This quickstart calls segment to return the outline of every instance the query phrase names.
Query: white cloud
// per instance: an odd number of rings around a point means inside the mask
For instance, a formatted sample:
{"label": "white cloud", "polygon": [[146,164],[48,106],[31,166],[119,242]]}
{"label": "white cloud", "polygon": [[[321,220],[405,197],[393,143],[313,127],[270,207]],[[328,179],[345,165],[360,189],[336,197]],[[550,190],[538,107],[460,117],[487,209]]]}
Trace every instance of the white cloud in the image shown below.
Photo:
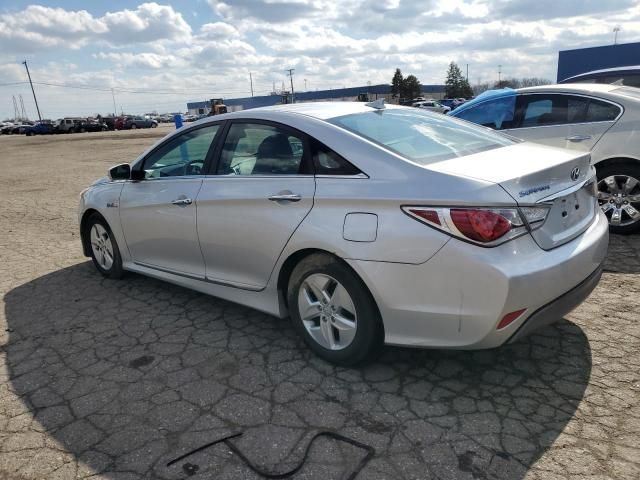
{"label": "white cloud", "polygon": [[127,44],[175,40],[189,41],[191,33],[191,28],[181,15],[170,6],[163,6],[156,3],[143,3],[134,10],[125,10],[107,13],[101,17],[95,17],[85,10],[73,11],[36,5],[32,5],[20,12],[0,14],[0,49],[5,49],[15,53],[30,52],[52,47],[67,49],[79,49],[85,46],[92,40],[107,44]]}
{"label": "white cloud", "polygon": [[[263,94],[287,81],[286,68],[295,68],[295,89],[303,89],[305,78],[309,89],[335,88],[372,83],[388,83],[396,67],[419,78],[424,84],[443,83],[448,62],[457,61],[463,70],[468,63],[471,82],[497,80],[498,65],[502,65],[502,77],[543,76],[554,80],[558,50],[612,43],[612,25],[620,24],[620,42],[640,41],[640,7],[635,0],[560,2],[556,0],[258,0],[211,0],[193,16],[194,3],[181,13],[182,4],[143,3],[135,7],[97,14],[89,2],[85,10],[32,6],[0,14],[0,82],[24,81],[25,75],[20,61],[27,56],[34,79],[126,89],[158,89],[184,92],[170,97],[118,95],[126,106],[173,101],[182,106],[188,100],[249,95],[248,72],[252,72],[256,94]],[[90,93],[40,87],[44,106],[65,101],[71,115],[78,106],[77,95]],[[95,94],[99,102],[90,108],[112,108],[110,95]],[[78,63],[75,70],[68,63]]]}

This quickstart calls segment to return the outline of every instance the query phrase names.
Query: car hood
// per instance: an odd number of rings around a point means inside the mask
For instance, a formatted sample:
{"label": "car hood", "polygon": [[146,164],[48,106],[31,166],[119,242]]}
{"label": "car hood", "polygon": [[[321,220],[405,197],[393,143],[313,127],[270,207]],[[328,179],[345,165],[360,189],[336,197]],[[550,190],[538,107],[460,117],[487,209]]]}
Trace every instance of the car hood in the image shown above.
{"label": "car hood", "polygon": [[531,204],[546,200],[561,192],[583,184],[595,174],[590,164],[590,154],[524,142],[513,145],[430,164],[427,168],[435,171],[497,183],[520,204]]}
{"label": "car hood", "polygon": [[110,180],[108,176],[104,176],[104,177],[99,178],[93,182],[90,186],[91,187],[108,183],[110,182]]}

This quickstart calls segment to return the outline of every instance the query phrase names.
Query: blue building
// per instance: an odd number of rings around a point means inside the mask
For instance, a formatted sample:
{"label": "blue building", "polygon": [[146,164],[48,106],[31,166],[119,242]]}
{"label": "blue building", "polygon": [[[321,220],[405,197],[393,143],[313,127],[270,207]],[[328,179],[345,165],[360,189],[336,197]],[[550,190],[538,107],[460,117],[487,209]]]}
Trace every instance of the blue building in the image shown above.
{"label": "blue building", "polygon": [[[379,98],[384,98],[389,100],[391,96],[391,85],[385,84],[375,85],[337,89],[300,92],[295,92],[295,102],[329,101],[355,101],[359,95],[364,93],[368,94],[370,100],[375,100]],[[235,111],[274,105],[283,103],[283,95],[267,95],[265,96],[259,96],[230,99],[224,99],[224,102],[227,107],[228,111]],[[422,85],[423,97],[439,99],[444,97],[445,85]],[[187,103],[187,109],[192,115],[207,114],[210,109],[210,103],[207,101],[191,102]]]}
{"label": "blue building", "polygon": [[591,71],[617,67],[623,67],[640,65],[640,42],[578,49],[559,51],[557,78],[558,82],[570,77]]}

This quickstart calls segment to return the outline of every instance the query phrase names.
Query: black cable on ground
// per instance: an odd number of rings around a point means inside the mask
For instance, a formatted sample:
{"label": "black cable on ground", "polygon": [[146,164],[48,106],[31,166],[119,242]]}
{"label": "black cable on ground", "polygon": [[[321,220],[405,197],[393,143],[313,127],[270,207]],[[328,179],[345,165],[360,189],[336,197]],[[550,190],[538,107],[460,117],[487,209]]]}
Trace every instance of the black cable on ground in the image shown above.
{"label": "black cable on ground", "polygon": [[286,472],[279,473],[275,473],[262,470],[247,458],[241,450],[230,440],[241,436],[243,432],[231,434],[199,447],[168,462],[167,467],[175,464],[191,455],[206,449],[220,443],[225,443],[251,470],[265,478],[272,479],[281,479],[290,477],[299,471],[304,465],[307,459],[312,445],[317,438],[322,437],[326,437],[349,444],[366,451],[366,455],[362,459],[347,478],[347,480],[354,480],[375,454],[375,449],[371,446],[350,438],[331,431],[320,431],[313,436],[309,442],[300,463],[292,469]]}

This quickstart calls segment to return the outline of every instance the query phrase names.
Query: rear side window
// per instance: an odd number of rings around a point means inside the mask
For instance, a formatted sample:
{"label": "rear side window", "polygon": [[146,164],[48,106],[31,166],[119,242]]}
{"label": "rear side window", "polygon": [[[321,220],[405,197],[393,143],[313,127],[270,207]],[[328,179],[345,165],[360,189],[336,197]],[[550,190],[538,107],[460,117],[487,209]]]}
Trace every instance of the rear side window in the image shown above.
{"label": "rear side window", "polygon": [[549,95],[527,95],[523,96],[523,115],[520,127],[526,128],[529,127],[580,123],[585,121],[585,116],[588,103],[588,99],[576,96],[555,94]]}
{"label": "rear side window", "polygon": [[425,165],[455,157],[459,157],[514,144],[515,140],[479,127],[447,117],[416,108],[387,108],[387,109],[347,115],[333,118],[327,121],[380,145],[387,149],[416,163]]}
{"label": "rear side window", "polygon": [[592,99],[589,104],[586,122],[597,122],[612,121],[616,119],[620,113],[620,109],[618,106],[602,101]]}
{"label": "rear side window", "polygon": [[498,130],[511,128],[513,125],[516,100],[516,95],[506,97],[480,103],[476,106],[467,109],[455,115],[456,117],[491,128]]}
{"label": "rear side window", "polygon": [[314,158],[315,173],[318,175],[358,175],[361,171],[335,152],[319,142],[315,142],[313,160]]}

